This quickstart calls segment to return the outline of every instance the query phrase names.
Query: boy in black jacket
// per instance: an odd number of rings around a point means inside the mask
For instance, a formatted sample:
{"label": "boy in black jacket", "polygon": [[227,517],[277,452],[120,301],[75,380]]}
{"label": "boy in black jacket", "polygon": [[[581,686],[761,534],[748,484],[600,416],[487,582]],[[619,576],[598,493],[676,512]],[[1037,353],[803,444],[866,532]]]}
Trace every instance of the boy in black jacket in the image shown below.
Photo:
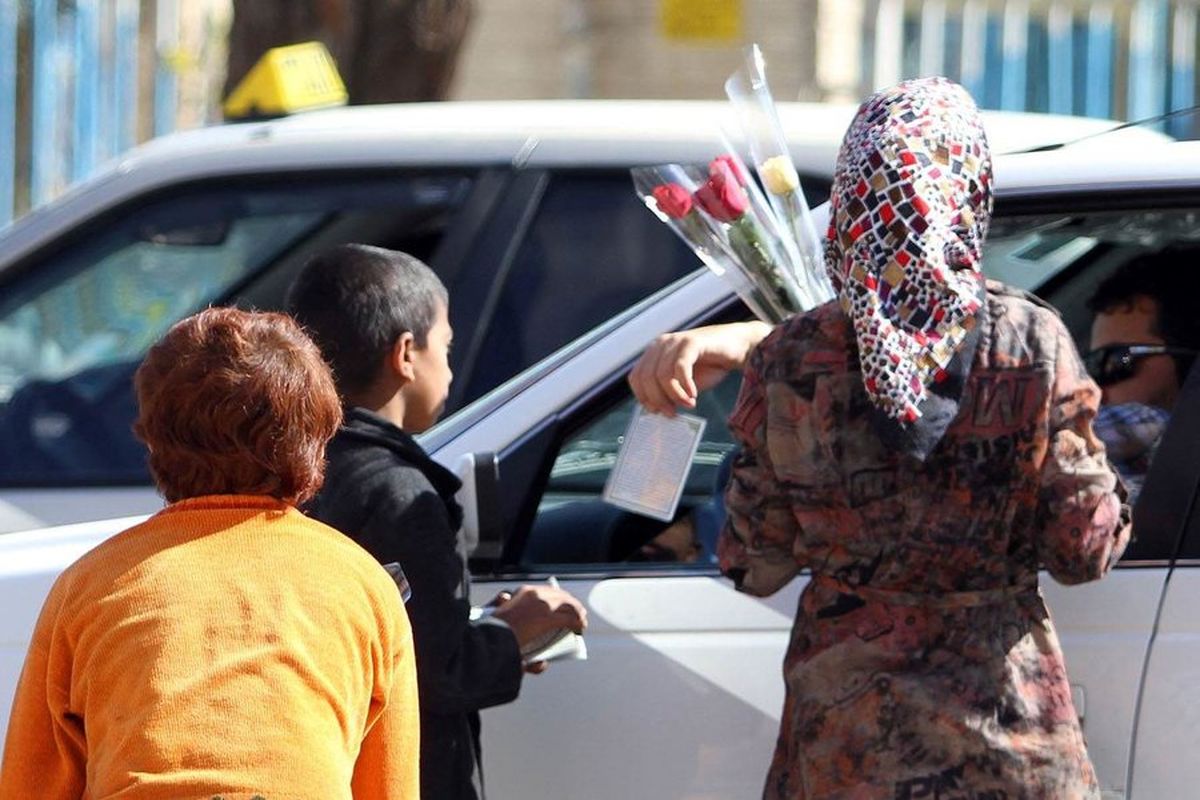
{"label": "boy in black jacket", "polygon": [[[520,647],[549,630],[566,626],[581,631],[586,623],[586,611],[570,594],[547,586],[522,586],[512,597],[502,596],[493,614],[471,622],[465,549],[458,532],[463,513],[454,498],[461,481],[427,455],[412,436],[432,426],[443,409],[452,376],[448,361],[451,337],[446,288],[428,266],[407,254],[363,245],[340,245],[309,261],[289,291],[288,309],[309,332],[332,367],[345,407],[345,422],[328,447],[325,483],[308,512],[350,536],[383,563],[399,562],[413,589],[408,611],[414,633],[421,709],[421,788],[425,800],[483,798],[478,710],[516,699],[523,673]],[[540,672],[545,664],[533,664],[527,671]]]}

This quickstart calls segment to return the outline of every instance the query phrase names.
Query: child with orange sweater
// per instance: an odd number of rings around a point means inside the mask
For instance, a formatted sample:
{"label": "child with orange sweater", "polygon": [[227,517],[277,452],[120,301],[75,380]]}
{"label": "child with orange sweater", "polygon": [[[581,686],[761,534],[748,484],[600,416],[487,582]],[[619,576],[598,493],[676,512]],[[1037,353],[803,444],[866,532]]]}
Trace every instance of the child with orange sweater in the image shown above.
{"label": "child with orange sweater", "polygon": [[284,315],[211,309],[177,324],[148,355],[135,379],[140,409],[136,430],[149,447],[151,471],[170,505],[147,521],[106,541],[66,570],[52,589],[37,625],[13,706],[0,775],[0,800],[118,797],[136,800],[318,800],[418,797],[418,707],[411,630],[396,584],[370,555],[338,532],[299,513],[294,506],[311,495],[321,483],[325,448],[342,416],[328,368],[309,339]]}

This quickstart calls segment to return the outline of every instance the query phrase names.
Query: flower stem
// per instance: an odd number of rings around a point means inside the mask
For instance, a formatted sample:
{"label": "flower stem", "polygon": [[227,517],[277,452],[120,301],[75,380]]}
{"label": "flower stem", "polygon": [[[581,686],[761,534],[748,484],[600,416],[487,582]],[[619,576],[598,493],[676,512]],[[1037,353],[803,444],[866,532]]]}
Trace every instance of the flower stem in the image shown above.
{"label": "flower stem", "polygon": [[751,282],[762,291],[767,305],[780,321],[800,309],[799,301],[768,248],[764,235],[749,215],[745,214],[731,223],[729,230],[730,243]]}

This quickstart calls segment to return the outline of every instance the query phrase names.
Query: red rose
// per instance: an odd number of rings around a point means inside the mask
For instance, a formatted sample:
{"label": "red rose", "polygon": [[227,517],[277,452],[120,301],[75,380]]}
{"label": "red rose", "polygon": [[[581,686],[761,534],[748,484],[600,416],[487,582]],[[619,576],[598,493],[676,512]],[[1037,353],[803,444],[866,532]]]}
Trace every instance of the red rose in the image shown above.
{"label": "red rose", "polygon": [[682,186],[675,183],[668,183],[656,187],[651,191],[659,209],[670,218],[683,218],[691,212],[693,204],[691,194]]}
{"label": "red rose", "polygon": [[714,218],[722,222],[733,222],[745,214],[748,204],[748,198],[744,190],[738,184],[731,171],[724,169],[718,169],[709,180],[695,192],[694,199],[703,210]]}
{"label": "red rose", "polygon": [[738,160],[731,155],[722,155],[713,159],[709,165],[709,172],[710,176],[715,176],[720,173],[727,171],[737,182],[741,186],[746,186],[748,182],[747,176]]}

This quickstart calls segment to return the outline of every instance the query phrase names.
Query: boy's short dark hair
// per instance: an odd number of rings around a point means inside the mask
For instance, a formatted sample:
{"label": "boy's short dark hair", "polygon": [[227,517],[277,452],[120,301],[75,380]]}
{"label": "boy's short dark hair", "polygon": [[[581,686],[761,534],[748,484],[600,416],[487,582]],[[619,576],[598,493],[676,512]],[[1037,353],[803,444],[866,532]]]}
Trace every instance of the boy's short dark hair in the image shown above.
{"label": "boy's short dark hair", "polygon": [[382,362],[402,333],[411,332],[418,347],[424,347],[440,306],[448,303],[448,291],[434,272],[420,260],[406,253],[361,244],[342,244],[327,250],[309,260],[288,291],[287,309],[310,334],[332,368],[341,393],[366,390],[379,375]]}
{"label": "boy's short dark hair", "polygon": [[[1200,314],[1196,314],[1195,303],[1200,294],[1200,246],[1174,246],[1138,255],[1122,265],[1099,284],[1087,304],[1092,313],[1105,313],[1132,308],[1136,297],[1147,297],[1155,301],[1157,313],[1153,330],[1167,345],[1200,350]],[[1185,379],[1195,359],[1190,356],[1175,356],[1180,381]]]}

